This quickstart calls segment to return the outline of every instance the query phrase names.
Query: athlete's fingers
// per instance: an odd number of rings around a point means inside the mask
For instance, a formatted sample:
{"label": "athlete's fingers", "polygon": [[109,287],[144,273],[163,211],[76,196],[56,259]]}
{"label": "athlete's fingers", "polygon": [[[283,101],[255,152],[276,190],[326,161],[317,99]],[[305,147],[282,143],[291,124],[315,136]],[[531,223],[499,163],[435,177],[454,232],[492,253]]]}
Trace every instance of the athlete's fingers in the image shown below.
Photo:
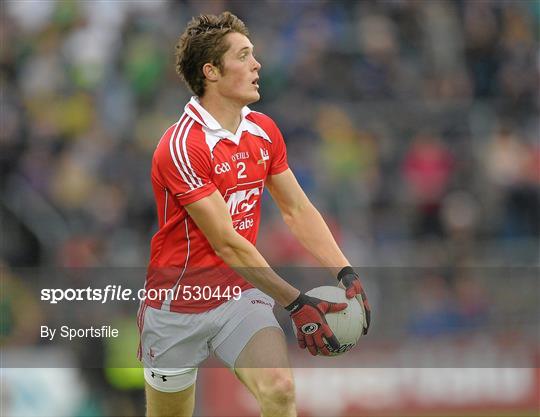
{"label": "athlete's fingers", "polygon": [[323,334],[322,330],[320,330],[313,334],[313,338],[316,346],[320,349],[324,347],[325,345],[325,343],[323,339]]}
{"label": "athlete's fingers", "polygon": [[312,335],[306,335],[305,338],[306,344],[309,351],[313,356],[316,356],[317,354],[317,348],[315,344],[315,342]]}
{"label": "athlete's fingers", "polygon": [[359,295],[356,296],[356,297],[358,301],[362,306],[364,311],[364,320],[363,335],[367,334],[370,326],[371,320],[371,311],[368,299],[363,289],[362,289]]}
{"label": "athlete's fingers", "polygon": [[370,326],[371,318],[371,312],[369,306],[364,304],[365,316],[365,326],[363,330],[363,335],[366,335],[368,332]]}
{"label": "athlete's fingers", "polygon": [[328,310],[324,313],[332,313],[341,311],[347,308],[349,304],[345,303],[333,303],[329,302],[328,305]]}
{"label": "athlete's fingers", "polygon": [[305,349],[306,348],[306,344],[305,337],[299,330],[297,333],[297,340],[298,344],[301,349]]}
{"label": "athlete's fingers", "polygon": [[339,350],[340,346],[339,342],[328,325],[327,324],[322,326],[322,331],[328,343],[334,351],[335,351]]}
{"label": "athlete's fingers", "polygon": [[308,349],[311,355],[316,356],[317,356],[318,352],[317,347],[314,345],[310,346],[308,346]]}
{"label": "athlete's fingers", "polygon": [[355,280],[351,283],[353,284],[346,290],[346,297],[350,299],[361,293],[362,289],[361,290],[361,285],[359,280]]}
{"label": "athlete's fingers", "polygon": [[330,356],[331,353],[330,352],[326,345],[325,345],[321,348],[319,348],[320,353],[325,356]]}

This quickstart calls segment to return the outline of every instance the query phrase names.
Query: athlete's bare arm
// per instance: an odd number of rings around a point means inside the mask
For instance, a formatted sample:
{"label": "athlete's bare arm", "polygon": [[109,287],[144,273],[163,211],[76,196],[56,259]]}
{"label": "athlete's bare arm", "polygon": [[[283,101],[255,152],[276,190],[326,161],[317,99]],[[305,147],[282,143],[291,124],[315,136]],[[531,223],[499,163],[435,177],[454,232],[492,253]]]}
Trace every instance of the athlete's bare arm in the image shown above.
{"label": "athlete's bare arm", "polygon": [[288,169],[282,173],[268,177],[266,185],[281,212],[285,222],[298,240],[322,265],[330,270],[333,276],[337,276],[340,270],[350,264],[338,246],[327,225],[317,209],[312,204],[300,186],[291,170]]}
{"label": "athlete's bare arm", "polygon": [[230,266],[236,269],[246,280],[271,297],[282,306],[287,306],[297,298],[300,292],[280,277],[273,271],[254,245],[234,230],[232,220],[225,202],[221,194],[217,191],[191,204],[184,206],[199,228],[203,232],[217,254]]}

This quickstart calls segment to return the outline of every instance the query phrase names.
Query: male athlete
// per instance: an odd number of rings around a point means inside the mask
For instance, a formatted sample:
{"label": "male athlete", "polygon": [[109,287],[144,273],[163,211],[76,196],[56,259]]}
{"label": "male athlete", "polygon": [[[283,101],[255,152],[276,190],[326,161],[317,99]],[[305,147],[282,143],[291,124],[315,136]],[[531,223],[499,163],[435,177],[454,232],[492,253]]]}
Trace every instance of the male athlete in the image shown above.
{"label": "male athlete", "polygon": [[259,71],[261,66],[254,56],[247,29],[242,21],[226,11],[219,16],[203,15],[191,20],[176,46],[177,71],[195,95],[185,107],[180,119],[165,132],[153,154],[152,179],[159,220],[159,230],[151,242],[151,258],[146,281],[146,291],[166,290],[166,295],[145,300],[139,311],[138,322],[141,333],[139,356],[145,367],[147,410],[148,416],[191,416],[194,408],[195,386],[198,365],[212,353],[231,369],[255,397],[260,406],[262,416],[296,417],[293,378],[288,361],[285,337],[271,310],[275,301],[289,311],[297,329],[298,343],[312,354],[328,355],[330,350],[339,348],[339,344],[327,324],[323,314],[346,309],[346,303],[334,303],[307,296],[278,276],[254,246],[259,225],[262,191],[266,185],[293,234],[343,285],[349,298],[358,296],[365,310],[364,333],[369,329],[369,306],[359,279],[336,243],[322,217],[305,195],[288,166],[284,141],[275,123],[266,115],[252,111],[246,106],[259,100]]}

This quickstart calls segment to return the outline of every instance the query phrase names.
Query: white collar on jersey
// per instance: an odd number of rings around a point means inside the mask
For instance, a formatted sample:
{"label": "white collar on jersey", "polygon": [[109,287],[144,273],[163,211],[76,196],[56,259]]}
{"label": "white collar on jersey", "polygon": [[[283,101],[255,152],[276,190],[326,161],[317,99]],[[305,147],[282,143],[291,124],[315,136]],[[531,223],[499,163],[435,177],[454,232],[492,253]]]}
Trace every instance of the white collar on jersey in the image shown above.
{"label": "white collar on jersey", "polygon": [[[228,139],[232,141],[238,146],[242,133],[245,131],[271,142],[271,140],[267,133],[259,126],[246,118],[251,111],[246,105],[241,111],[241,121],[237,130],[234,134],[221,126],[217,120],[205,109],[201,105],[197,97],[193,96],[189,102],[185,107],[185,112],[192,118],[201,124],[206,135],[206,140],[211,152],[218,142],[222,139]],[[193,112],[189,105],[191,105],[196,109],[197,113]]]}

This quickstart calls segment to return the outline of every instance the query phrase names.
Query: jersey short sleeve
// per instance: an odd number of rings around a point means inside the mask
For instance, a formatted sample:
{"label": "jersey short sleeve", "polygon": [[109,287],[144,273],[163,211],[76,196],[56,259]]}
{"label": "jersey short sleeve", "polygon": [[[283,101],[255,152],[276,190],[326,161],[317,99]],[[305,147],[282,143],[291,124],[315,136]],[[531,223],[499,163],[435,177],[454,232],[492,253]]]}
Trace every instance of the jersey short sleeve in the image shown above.
{"label": "jersey short sleeve", "polygon": [[271,163],[269,171],[269,175],[275,175],[280,173],[284,171],[289,168],[287,160],[287,155],[286,148],[283,136],[276,124],[272,120],[272,137],[271,135],[272,143],[272,156]]}
{"label": "jersey short sleeve", "polygon": [[163,147],[155,156],[163,185],[176,197],[183,206],[194,202],[211,194],[217,189],[215,185],[211,180],[211,163],[210,156],[205,143],[199,144],[195,138],[187,138],[182,142],[180,138],[172,138],[161,144]]}

